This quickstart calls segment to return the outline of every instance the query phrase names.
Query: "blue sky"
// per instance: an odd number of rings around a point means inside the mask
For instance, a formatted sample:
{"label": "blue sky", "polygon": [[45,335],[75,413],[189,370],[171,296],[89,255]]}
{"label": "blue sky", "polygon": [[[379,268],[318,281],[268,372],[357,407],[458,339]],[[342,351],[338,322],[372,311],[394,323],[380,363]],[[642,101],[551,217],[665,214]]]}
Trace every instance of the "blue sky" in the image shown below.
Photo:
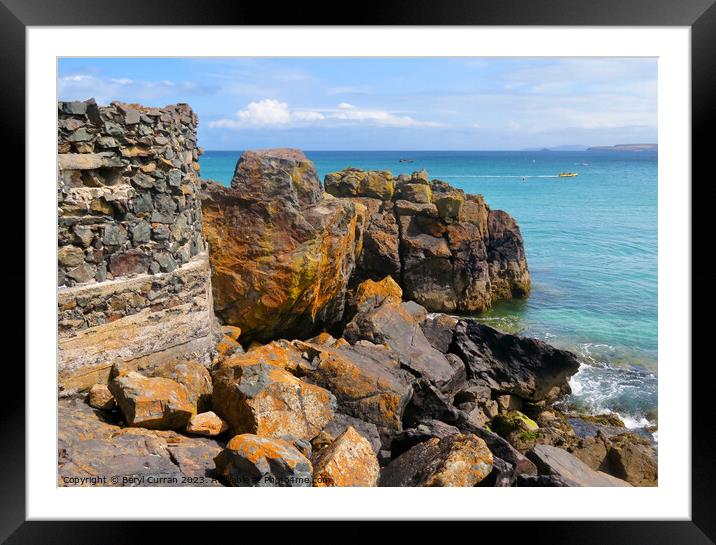
{"label": "blue sky", "polygon": [[82,100],[93,97],[102,105],[114,100],[160,106],[177,102],[188,102],[200,116],[199,143],[205,150],[236,150],[265,147],[288,146],[311,150],[502,150],[565,145],[609,145],[621,143],[655,143],[657,139],[657,59],[618,58],[138,58],[72,58],[58,61],[58,92],[61,100]]}

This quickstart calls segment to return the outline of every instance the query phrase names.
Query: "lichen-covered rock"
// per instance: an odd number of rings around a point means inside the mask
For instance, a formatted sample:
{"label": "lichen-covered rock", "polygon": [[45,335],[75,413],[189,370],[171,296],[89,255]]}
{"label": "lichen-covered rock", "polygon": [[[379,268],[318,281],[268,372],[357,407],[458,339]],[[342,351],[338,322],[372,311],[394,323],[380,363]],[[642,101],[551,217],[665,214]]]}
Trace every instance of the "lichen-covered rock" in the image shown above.
{"label": "lichen-covered rock", "polygon": [[251,433],[264,437],[275,437],[290,436],[309,441],[315,437],[332,418],[336,407],[336,399],[330,392],[321,387],[298,379],[283,367],[266,362],[264,354],[251,352],[221,361],[212,373],[214,387],[213,396],[213,410],[226,420],[235,433]]}
{"label": "lichen-covered rock", "polygon": [[438,486],[471,487],[476,485],[491,473],[493,464],[493,456],[483,440],[473,434],[456,434],[442,438],[434,438],[415,446],[388,464],[381,472],[380,486]]}
{"label": "lichen-covered rock", "polygon": [[346,290],[361,246],[365,207],[346,199],[324,198],[313,165],[298,150],[267,150],[259,152],[245,152],[238,163],[231,188],[206,181],[203,193],[204,232],[211,249],[212,282],[215,310],[224,322],[242,328],[242,342],[265,341],[275,338],[306,337],[341,318]]}
{"label": "lichen-covered rock", "polygon": [[395,189],[395,185],[392,173],[388,171],[366,171],[353,168],[349,168],[342,171],[329,174],[325,177],[324,182],[325,190],[332,195],[339,197],[365,197],[383,200],[390,201],[393,195]]}
{"label": "lichen-covered rock", "polygon": [[402,290],[392,277],[388,276],[377,282],[369,279],[361,283],[356,289],[352,299],[352,304],[356,312],[365,312],[371,310],[380,306],[384,301],[389,300],[395,303],[400,303],[402,300]]}
{"label": "lichen-covered rock", "polygon": [[472,320],[461,320],[456,326],[452,349],[466,364],[469,378],[481,379],[497,392],[513,394],[530,401],[551,400],[570,392],[568,380],[579,369],[579,363],[574,354],[553,347],[539,340],[502,333],[490,327]]}
{"label": "lichen-covered rock", "polygon": [[213,458],[221,451],[221,446],[211,438],[189,437],[170,431],[149,430],[141,428],[122,428],[99,417],[96,411],[75,399],[60,399],[58,405],[58,486],[220,486],[219,482],[214,474]]}
{"label": "lichen-covered rock", "polygon": [[408,372],[400,368],[400,362],[389,348],[364,341],[360,341],[354,345],[337,343],[332,346],[301,342],[294,343],[302,351],[307,352],[312,361],[305,371],[306,377],[314,383],[326,388],[336,396],[340,411],[361,420],[375,424],[382,433],[392,433],[401,430],[403,413],[412,393],[411,385],[413,378]]}
{"label": "lichen-covered rock", "polygon": [[236,435],[215,458],[216,470],[230,486],[291,487],[312,486],[312,466],[309,460],[290,443],[284,440],[257,436],[252,434]]}
{"label": "lichen-covered rock", "polygon": [[113,365],[111,373],[112,378],[125,375],[133,371],[137,372],[146,377],[170,379],[184,386],[188,395],[188,400],[196,407],[198,412],[203,412],[211,409],[212,383],[210,373],[204,365],[192,360],[177,360],[170,358],[157,361],[149,360],[145,362],[126,362],[118,361]]}
{"label": "lichen-covered rock", "polygon": [[376,274],[389,274],[399,281],[407,299],[414,300],[432,312],[480,312],[490,307],[496,300],[526,296],[530,290],[530,279],[521,233],[514,219],[504,212],[491,210],[480,195],[469,195],[439,180],[428,181],[427,172],[422,171],[409,176],[399,175],[391,201],[384,195],[377,199],[365,189],[362,181],[370,174],[353,168],[326,175],[325,186],[327,193],[364,203],[368,212],[363,236],[364,240],[363,253],[359,256],[355,284],[366,278],[377,280]]}
{"label": "lichen-covered rock", "polygon": [[90,389],[88,395],[88,402],[91,407],[103,410],[111,410],[116,406],[114,398],[106,384],[95,384]]}
{"label": "lichen-covered rock", "polygon": [[319,452],[313,461],[314,471],[314,485],[321,487],[339,486],[344,487],[371,487],[377,485],[380,470],[378,460],[370,443],[350,425],[335,441]]}
{"label": "lichen-covered rock", "polygon": [[142,427],[150,429],[184,429],[192,416],[196,413],[196,405],[190,401],[189,395],[185,387],[177,382],[166,378],[147,377],[135,372],[130,372],[125,375],[118,376],[109,382],[109,388],[125,418],[127,425],[133,427]]}
{"label": "lichen-covered rock", "polygon": [[[345,328],[344,337],[350,342],[354,343],[359,340],[365,340],[375,344],[384,344],[396,354],[402,367],[419,377],[425,377],[443,391],[451,391],[465,379],[465,369],[458,361],[456,366],[448,360],[446,356],[431,346],[422,331],[419,321],[411,311],[413,303],[399,303],[396,297],[383,297],[372,295],[378,285],[368,280],[358,288],[357,293],[365,295],[359,305],[359,311]],[[418,315],[424,316],[424,312]]]}
{"label": "lichen-covered rock", "polygon": [[186,428],[186,432],[197,435],[214,436],[219,435],[229,429],[228,424],[212,411],[209,411],[192,416]]}

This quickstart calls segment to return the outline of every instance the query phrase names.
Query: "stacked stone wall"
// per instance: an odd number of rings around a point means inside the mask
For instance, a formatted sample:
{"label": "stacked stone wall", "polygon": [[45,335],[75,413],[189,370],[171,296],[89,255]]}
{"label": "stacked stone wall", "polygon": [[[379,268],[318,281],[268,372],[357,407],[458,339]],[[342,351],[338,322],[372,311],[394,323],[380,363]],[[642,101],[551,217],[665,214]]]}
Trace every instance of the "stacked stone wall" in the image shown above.
{"label": "stacked stone wall", "polygon": [[60,387],[80,390],[108,371],[115,359],[129,360],[160,355],[207,360],[211,342],[213,315],[206,244],[203,237],[201,206],[197,193],[200,149],[196,145],[197,116],[187,104],[153,108],[116,102],[100,107],[92,99],[82,102],[58,102],[58,315]]}

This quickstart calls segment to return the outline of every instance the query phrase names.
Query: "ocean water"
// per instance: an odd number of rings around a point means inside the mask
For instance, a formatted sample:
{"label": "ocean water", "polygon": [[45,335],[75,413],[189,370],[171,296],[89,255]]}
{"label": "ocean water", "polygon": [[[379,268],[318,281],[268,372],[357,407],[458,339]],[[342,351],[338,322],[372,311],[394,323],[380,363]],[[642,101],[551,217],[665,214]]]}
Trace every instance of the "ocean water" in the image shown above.
{"label": "ocean water", "polygon": [[[567,400],[581,410],[594,413],[612,411],[621,415],[629,427],[640,428],[657,420],[657,154],[653,152],[385,152],[305,152],[315,164],[321,179],[328,173],[348,167],[391,170],[395,174],[426,168],[431,178],[442,179],[470,193],[482,193],[491,207],[507,211],[518,221],[523,235],[533,288],[528,299],[504,302],[477,318],[502,330],[535,337],[576,353],[583,365],[572,380],[573,395]],[[240,152],[206,152],[201,158],[201,176],[229,185]],[[558,178],[558,172],[578,172],[576,178]],[[413,163],[399,163],[400,158],[412,159]]]}

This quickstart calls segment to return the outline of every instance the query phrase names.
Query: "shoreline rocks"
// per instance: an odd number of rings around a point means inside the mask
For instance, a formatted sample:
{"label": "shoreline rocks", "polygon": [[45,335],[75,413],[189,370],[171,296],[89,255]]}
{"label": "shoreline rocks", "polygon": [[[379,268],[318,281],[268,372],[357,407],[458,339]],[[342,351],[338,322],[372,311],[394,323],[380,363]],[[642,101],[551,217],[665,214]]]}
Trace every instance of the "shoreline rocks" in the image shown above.
{"label": "shoreline rocks", "polygon": [[[103,361],[103,375],[92,376],[86,402],[62,400],[60,430],[60,477],[82,473],[94,479],[109,473],[112,464],[127,466],[128,484],[159,486],[191,477],[209,486],[620,486],[656,484],[656,456],[652,449],[612,420],[605,424],[562,413],[554,403],[569,392],[568,378],[579,369],[576,356],[537,340],[506,334],[471,320],[428,312],[481,312],[499,300],[529,294],[530,277],[519,227],[507,213],[491,209],[480,195],[469,195],[421,171],[408,175],[350,169],[327,175],[323,188],[312,163],[299,150],[279,149],[245,152],[239,160],[230,189],[209,181],[200,184],[201,214],[182,220],[184,179],[173,170],[197,172],[195,138],[185,141],[186,150],[156,127],[172,121],[168,111],[116,104],[108,111],[89,103],[61,103],[60,163],[69,194],[93,193],[87,202],[65,198],[60,222],[67,223],[57,260],[70,283],[91,282],[99,262],[91,255],[98,245],[92,225],[66,221],[82,210],[94,218],[124,217],[129,223],[102,221],[102,247],[117,250],[107,257],[110,276],[135,275],[120,296],[89,298],[81,294],[103,291],[84,287],[75,299],[61,299],[62,327],[73,333],[78,307],[103,313],[118,310],[119,321],[140,313],[145,305],[174,317],[196,306],[215,313],[221,323],[205,323],[213,340],[209,359],[178,358],[149,349],[142,357]],[[186,261],[175,243],[199,224],[208,242],[213,298],[208,293],[209,283],[172,273]],[[116,168],[132,170],[126,192],[109,190]],[[176,123],[193,126],[197,119],[183,107],[175,107]],[[142,252],[150,247],[167,249],[147,260]],[[146,482],[152,472],[167,477],[160,482]],[[156,146],[171,147],[156,161]],[[189,304],[184,294],[195,293]]]}

